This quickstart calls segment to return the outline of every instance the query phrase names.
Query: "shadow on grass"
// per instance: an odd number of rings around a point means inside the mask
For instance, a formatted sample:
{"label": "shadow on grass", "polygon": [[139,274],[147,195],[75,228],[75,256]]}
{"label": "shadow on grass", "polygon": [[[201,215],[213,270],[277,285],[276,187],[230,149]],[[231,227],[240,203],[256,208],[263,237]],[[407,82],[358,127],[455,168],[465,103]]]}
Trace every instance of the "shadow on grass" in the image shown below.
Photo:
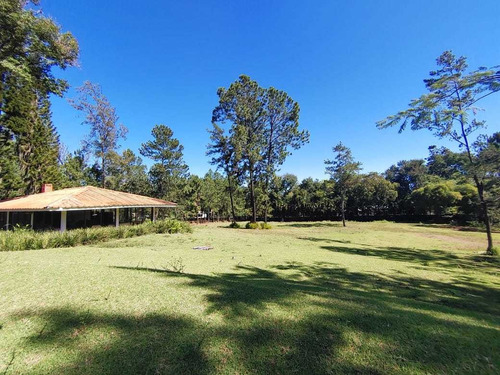
{"label": "shadow on grass", "polygon": [[352,242],[348,240],[340,240],[330,239],[311,237],[298,237],[298,239],[303,240],[305,240],[313,242],[317,242],[326,243],[324,242],[331,243],[338,243],[347,244]]}
{"label": "shadow on grass", "polygon": [[[45,322],[42,330],[37,334],[27,338],[25,346],[36,352],[60,352],[64,359],[58,367],[51,366],[47,369],[42,366],[31,369],[30,374],[152,374],[158,373],[173,374],[191,373],[204,374],[209,373],[208,360],[200,348],[205,337],[198,333],[199,327],[196,322],[188,318],[156,314],[142,317],[136,317],[125,315],[77,310],[68,308],[46,310],[35,316]],[[21,319],[34,318],[34,314],[22,313],[16,317]],[[93,337],[96,332],[100,333],[98,337]]]}
{"label": "shadow on grass", "polygon": [[467,227],[448,224],[423,223],[413,223],[412,226],[423,228],[431,228],[442,229],[444,228],[453,229],[466,231],[479,232],[483,231],[483,229],[476,227]]}
{"label": "shadow on grass", "polygon": [[350,272],[331,263],[317,263],[313,265],[288,263],[265,268],[238,266],[233,273],[206,275],[176,273],[160,269],[133,267],[112,267],[127,272],[151,273],[165,280],[165,289],[171,288],[170,279],[182,279],[181,288],[197,288],[208,303],[206,315],[221,318],[214,323],[190,317],[159,313],[143,316],[135,316],[91,310],[84,312],[69,308],[17,313],[12,319],[39,319],[43,324],[41,330],[26,338],[24,350],[40,353],[61,353],[60,363],[34,366],[29,373],[76,374],[209,374],[215,373],[290,374],[376,374],[400,372],[415,373],[494,373],[498,367],[499,290],[469,281],[463,281],[452,284],[412,277],[401,272],[390,277],[380,275]]}
{"label": "shadow on grass", "polygon": [[[328,251],[356,255],[372,257],[377,257],[389,260],[415,263],[421,266],[427,266],[445,268],[479,268],[484,272],[488,272],[497,274],[500,267],[500,258],[493,256],[481,255],[465,256],[458,256],[452,253],[446,251],[434,249],[431,250],[400,247],[364,247],[369,245],[360,244],[356,246],[320,246],[320,248]],[[299,237],[299,239],[319,243],[328,243],[351,244],[350,241],[311,237]]]}
{"label": "shadow on grass", "polygon": [[470,256],[458,256],[442,250],[433,250],[413,249],[397,247],[358,248],[354,247],[329,246],[321,246],[321,248],[329,251],[350,254],[373,257],[377,257],[389,260],[400,261],[418,264],[422,266],[427,266],[443,268],[479,268],[484,272],[491,272],[496,274],[500,266],[500,259],[495,257],[478,255]]}
{"label": "shadow on grass", "polygon": [[282,224],[281,223],[280,227],[284,227],[303,228],[311,228],[318,227],[316,228],[331,227],[342,227],[342,223],[328,222],[307,222],[303,223]]}
{"label": "shadow on grass", "polygon": [[[447,228],[459,231],[472,232],[479,232],[484,233],[486,232],[484,228],[469,226],[465,226],[446,224],[440,224],[424,223],[421,223],[417,224],[412,224],[413,226],[427,228],[436,228],[438,229]],[[491,233],[500,233],[500,230],[497,228],[493,228]]]}

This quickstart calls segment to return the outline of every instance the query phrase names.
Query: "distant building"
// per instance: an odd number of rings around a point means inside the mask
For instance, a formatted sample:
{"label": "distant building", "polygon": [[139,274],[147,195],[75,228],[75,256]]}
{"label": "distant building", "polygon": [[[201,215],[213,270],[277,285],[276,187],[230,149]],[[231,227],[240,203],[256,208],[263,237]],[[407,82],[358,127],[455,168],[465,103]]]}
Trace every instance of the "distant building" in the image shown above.
{"label": "distant building", "polygon": [[12,199],[0,202],[0,224],[3,229],[9,229],[16,225],[28,226],[35,230],[56,229],[62,230],[89,227],[96,225],[113,225],[117,227],[122,223],[139,222],[147,218],[154,221],[157,216],[157,209],[166,207],[170,208],[177,207],[176,203],[149,197],[90,186],[53,190],[51,184],[44,184],[40,193]]}

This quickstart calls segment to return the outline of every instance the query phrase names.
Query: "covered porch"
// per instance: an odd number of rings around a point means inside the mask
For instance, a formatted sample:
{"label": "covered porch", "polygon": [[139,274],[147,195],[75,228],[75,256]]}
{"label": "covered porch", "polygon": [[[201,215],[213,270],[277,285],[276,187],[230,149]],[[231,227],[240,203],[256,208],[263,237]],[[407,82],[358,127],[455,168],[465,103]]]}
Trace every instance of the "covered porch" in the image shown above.
{"label": "covered porch", "polygon": [[0,228],[5,229],[12,229],[17,226],[37,230],[57,230],[64,231],[68,229],[85,228],[96,226],[119,226],[123,224],[137,224],[149,220],[155,221],[161,209],[176,207],[175,203],[139,195],[87,186],[89,187],[72,188],[46,192],[0,202]]}

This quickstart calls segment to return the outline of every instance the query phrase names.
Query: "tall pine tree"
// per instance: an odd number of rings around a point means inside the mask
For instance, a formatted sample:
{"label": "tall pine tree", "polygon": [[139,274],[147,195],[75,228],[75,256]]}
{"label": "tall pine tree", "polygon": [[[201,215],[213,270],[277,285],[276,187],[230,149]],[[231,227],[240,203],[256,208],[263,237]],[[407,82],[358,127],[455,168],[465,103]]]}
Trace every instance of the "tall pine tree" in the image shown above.
{"label": "tall pine tree", "polygon": [[182,185],[189,175],[188,168],[183,159],[183,148],[178,139],[173,138],[173,131],[166,125],[160,124],[154,126],[151,133],[154,139],[146,142],[141,145],[140,154],[155,161],[149,173],[153,189],[153,194],[160,198],[165,198],[176,201],[182,196]]}
{"label": "tall pine tree", "polygon": [[48,99],[50,94],[62,95],[68,86],[66,81],[56,78],[51,71],[54,66],[64,69],[76,63],[78,55],[78,44],[70,33],[61,31],[60,27],[51,19],[44,16],[41,10],[37,8],[39,1],[0,0],[0,179],[0,199],[38,191],[41,183],[49,181],[57,184],[60,177],[58,170],[57,157],[59,150],[58,136],[50,120],[50,105]]}
{"label": "tall pine tree", "polygon": [[[14,76],[11,76],[5,94],[5,101],[4,110],[1,117],[1,123],[5,134],[12,133],[11,141],[5,136],[1,141],[14,143],[10,153],[5,155],[9,164],[17,164],[19,176],[21,180],[20,193],[25,194],[32,194],[40,191],[41,184],[46,182],[60,185],[62,177],[58,161],[59,149],[59,138],[51,120],[50,104],[48,94],[44,94]],[[8,151],[9,147],[5,143],[1,146]]]}

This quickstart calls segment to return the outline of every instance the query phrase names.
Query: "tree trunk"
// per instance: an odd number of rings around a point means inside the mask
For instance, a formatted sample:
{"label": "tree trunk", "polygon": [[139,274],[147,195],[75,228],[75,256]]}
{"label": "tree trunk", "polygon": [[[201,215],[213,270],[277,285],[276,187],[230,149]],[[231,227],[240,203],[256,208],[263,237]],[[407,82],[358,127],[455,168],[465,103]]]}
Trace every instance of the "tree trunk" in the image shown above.
{"label": "tree trunk", "polygon": [[273,142],[274,123],[271,119],[270,124],[270,133],[268,142],[267,163],[266,173],[265,186],[265,194],[267,195],[265,204],[264,217],[264,222],[267,223],[268,210],[269,206],[269,182],[271,175],[272,156]]}
{"label": "tree trunk", "polygon": [[254,184],[253,173],[253,169],[251,166],[249,170],[250,178],[250,194],[252,210],[252,222],[257,222],[256,211],[255,191]]}
{"label": "tree trunk", "polygon": [[102,176],[102,188],[105,188],[105,173],[104,169],[105,165],[104,155],[101,160],[101,166],[102,172],[101,170]]}
{"label": "tree trunk", "polygon": [[345,218],[345,199],[343,195],[341,197],[341,209],[342,221],[343,227],[346,227]]}
{"label": "tree trunk", "polygon": [[228,184],[229,190],[230,200],[232,215],[232,222],[235,223],[236,223],[235,209],[234,204],[233,195],[233,191],[230,174],[226,171],[227,176],[228,180]]}
{"label": "tree trunk", "polygon": [[[493,243],[491,231],[491,226],[489,218],[487,203],[484,199],[484,186],[476,173],[473,173],[473,178],[476,186],[478,190],[478,194],[480,202],[480,206],[482,211],[484,223],[486,228],[487,239],[488,243],[486,251],[486,254],[493,255]],[[462,136],[466,150],[468,158],[472,168],[474,168],[474,162],[465,130],[465,123],[462,114],[459,121],[460,121]],[[460,97],[457,91],[457,95],[460,101]],[[461,111],[461,105],[460,108]]]}
{"label": "tree trunk", "polygon": [[489,217],[487,204],[484,198],[484,187],[483,183],[479,181],[479,179],[476,174],[473,175],[474,179],[478,192],[483,219],[485,225],[488,245],[487,244],[486,254],[493,255],[493,243],[491,229],[491,225]]}

